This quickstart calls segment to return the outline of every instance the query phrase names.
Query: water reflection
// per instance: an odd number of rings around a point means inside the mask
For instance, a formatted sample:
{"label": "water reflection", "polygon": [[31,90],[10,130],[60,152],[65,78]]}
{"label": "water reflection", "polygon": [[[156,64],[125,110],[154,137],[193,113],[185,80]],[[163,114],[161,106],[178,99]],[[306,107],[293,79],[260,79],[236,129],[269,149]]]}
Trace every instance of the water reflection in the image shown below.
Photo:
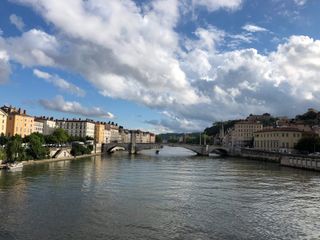
{"label": "water reflection", "polygon": [[146,151],[141,155],[133,156],[120,152],[102,157],[98,157],[30,166],[25,167],[21,173],[0,172],[0,212],[1,218],[0,239],[64,239],[273,239],[319,239],[320,199],[320,180],[319,173],[281,167],[272,163],[259,163],[242,159],[202,157],[195,156],[189,150],[165,148],[158,155],[153,151]]}

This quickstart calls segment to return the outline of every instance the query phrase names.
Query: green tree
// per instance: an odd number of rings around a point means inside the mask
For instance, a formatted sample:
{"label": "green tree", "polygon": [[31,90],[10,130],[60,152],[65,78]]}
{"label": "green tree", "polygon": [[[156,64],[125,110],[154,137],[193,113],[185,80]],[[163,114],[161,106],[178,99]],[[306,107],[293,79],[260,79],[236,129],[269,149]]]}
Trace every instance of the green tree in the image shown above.
{"label": "green tree", "polygon": [[295,149],[296,149],[301,152],[310,152],[308,153],[316,152],[320,152],[320,137],[316,136],[307,136],[309,137],[305,137],[301,138],[295,147]]}
{"label": "green tree", "polygon": [[0,135],[0,146],[6,145],[9,139],[10,138],[6,137],[3,133]]}
{"label": "green tree", "polygon": [[6,149],[7,162],[22,161],[26,159],[26,155],[24,147],[22,145],[22,138],[18,135],[15,136],[10,138],[7,144],[5,149]]}
{"label": "green tree", "polygon": [[89,148],[88,146],[88,148],[82,145],[78,144],[73,144],[71,151],[71,154],[74,156],[78,156],[86,154],[90,154],[92,150],[92,148]]}
{"label": "green tree", "polygon": [[6,156],[5,151],[1,146],[0,148],[0,160],[5,160]]}
{"label": "green tree", "polygon": [[48,150],[47,148],[43,146],[45,141],[42,135],[37,133],[32,133],[32,134],[28,136],[28,139],[29,145],[26,151],[27,153],[28,158],[34,159],[35,160],[42,159],[46,158],[48,154]]}
{"label": "green tree", "polygon": [[162,143],[163,139],[162,140],[162,136],[158,135],[156,135],[155,139],[156,143]]}
{"label": "green tree", "polygon": [[56,130],[52,133],[52,140],[57,142],[54,142],[60,144],[68,142],[69,138],[69,137],[68,133],[63,129],[59,128],[58,129],[54,129]]}

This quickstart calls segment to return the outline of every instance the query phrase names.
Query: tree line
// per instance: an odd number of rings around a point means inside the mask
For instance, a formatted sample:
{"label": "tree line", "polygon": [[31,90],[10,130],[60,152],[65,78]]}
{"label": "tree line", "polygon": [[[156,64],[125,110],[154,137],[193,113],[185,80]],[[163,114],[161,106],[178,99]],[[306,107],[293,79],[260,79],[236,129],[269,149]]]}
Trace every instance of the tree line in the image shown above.
{"label": "tree line", "polygon": [[[10,137],[4,135],[0,135],[0,160],[4,160],[6,162],[11,162],[29,160],[36,160],[49,158],[50,153],[49,148],[51,146],[61,146],[64,144],[73,142],[77,141],[84,142],[88,140],[94,140],[90,137],[78,137],[70,136],[64,129],[58,128],[50,135],[45,135],[38,133],[33,133],[23,138],[19,135],[17,135]],[[86,147],[78,144],[73,144],[72,147],[71,154],[75,156],[91,153],[93,146]]]}

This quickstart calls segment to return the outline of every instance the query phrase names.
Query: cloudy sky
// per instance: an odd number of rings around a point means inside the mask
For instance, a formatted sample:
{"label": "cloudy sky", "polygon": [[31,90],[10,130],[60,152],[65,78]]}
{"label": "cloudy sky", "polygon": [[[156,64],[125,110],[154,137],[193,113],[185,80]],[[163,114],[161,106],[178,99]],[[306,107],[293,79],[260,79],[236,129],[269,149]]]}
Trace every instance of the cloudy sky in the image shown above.
{"label": "cloudy sky", "polygon": [[293,115],[303,112],[309,107],[320,109],[320,0],[108,0],[2,0],[0,4],[0,103],[20,106],[27,109],[29,114],[59,117],[88,117],[99,120],[115,121],[129,128],[137,128],[159,132],[186,132],[200,130],[218,120],[241,118],[251,113],[261,113],[268,112],[275,115]]}

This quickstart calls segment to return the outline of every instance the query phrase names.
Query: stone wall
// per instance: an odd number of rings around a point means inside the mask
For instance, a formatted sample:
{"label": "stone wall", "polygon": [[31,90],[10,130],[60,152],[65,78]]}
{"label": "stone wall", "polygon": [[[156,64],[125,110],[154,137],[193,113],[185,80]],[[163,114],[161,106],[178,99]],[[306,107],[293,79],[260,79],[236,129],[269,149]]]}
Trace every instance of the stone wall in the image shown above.
{"label": "stone wall", "polygon": [[288,156],[282,156],[281,159],[280,164],[284,166],[286,166],[298,168],[313,170],[320,171],[320,158],[307,156],[290,156],[286,155]]}

